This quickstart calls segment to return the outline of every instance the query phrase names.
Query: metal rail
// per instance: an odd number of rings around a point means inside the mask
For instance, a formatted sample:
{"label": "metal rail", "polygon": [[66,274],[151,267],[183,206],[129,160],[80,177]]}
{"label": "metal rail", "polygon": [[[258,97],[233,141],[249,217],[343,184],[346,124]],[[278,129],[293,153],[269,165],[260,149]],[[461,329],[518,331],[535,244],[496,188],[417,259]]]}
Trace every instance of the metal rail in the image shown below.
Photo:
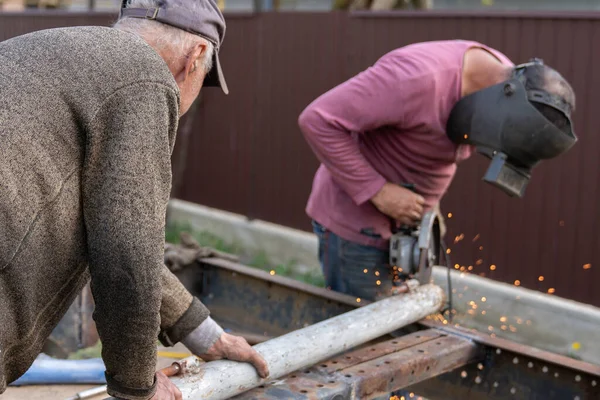
{"label": "metal rail", "polygon": [[291,399],[365,399],[387,395],[392,392],[477,361],[483,360],[484,356],[477,345],[469,340],[448,335],[432,329],[411,334],[364,347],[316,365],[310,369],[299,371],[283,380],[273,382],[235,397],[240,400],[258,399],[262,400]]}
{"label": "metal rail", "polygon": [[[526,399],[564,399],[583,400],[600,398],[600,366],[594,365],[505,340],[425,319],[380,339],[394,352],[378,356],[376,351],[361,349],[342,355],[358,360],[362,351],[372,351],[373,358],[333,371],[335,358],[312,367],[309,373],[292,374],[275,382],[270,382],[239,397],[245,399],[271,399],[280,390],[285,390],[284,398],[343,399],[348,398],[365,399],[402,387],[433,400]],[[240,329],[267,336],[278,336],[366,305],[370,302],[315,287],[224,260],[208,259],[197,265],[185,268],[177,273],[182,282],[209,307],[214,318],[227,328]],[[415,356],[424,344],[408,346],[398,344],[416,335],[444,334],[444,353],[435,357]],[[406,375],[406,368],[415,367],[415,379],[402,380]],[[459,360],[447,368],[443,365],[446,361]],[[392,367],[382,367],[393,360],[399,361]]]}
{"label": "metal rail", "polygon": [[[360,309],[356,309],[260,343],[254,347],[265,359],[269,368],[271,380],[282,378],[296,371],[305,369],[368,342],[439,311],[444,303],[444,293],[440,287],[430,284],[419,286],[416,281],[410,281],[411,291],[400,295],[389,297]],[[207,399],[218,400],[230,398],[265,383],[258,376],[255,369],[249,364],[223,360],[206,363],[201,366],[196,373],[175,377],[173,381],[183,393],[184,399],[193,400]],[[473,348],[469,341],[462,339],[450,339],[448,350]],[[396,357],[400,353],[385,355],[393,366],[410,356]],[[360,374],[360,366],[350,366],[345,374]],[[393,344],[383,349],[383,353],[394,353]],[[442,334],[438,334],[437,346],[442,345]],[[373,348],[371,358],[378,352]],[[469,353],[465,357],[470,358]]]}

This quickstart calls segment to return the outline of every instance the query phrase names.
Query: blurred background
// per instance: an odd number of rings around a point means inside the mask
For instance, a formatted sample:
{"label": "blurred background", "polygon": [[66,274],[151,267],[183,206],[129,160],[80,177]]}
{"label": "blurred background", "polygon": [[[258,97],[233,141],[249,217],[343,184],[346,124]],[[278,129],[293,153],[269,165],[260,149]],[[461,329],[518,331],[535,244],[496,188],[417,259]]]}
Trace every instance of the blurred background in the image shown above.
{"label": "blurred background", "polygon": [[[345,10],[386,9],[420,9],[443,10],[600,10],[600,2],[596,0],[218,0],[220,7],[227,11],[270,11],[274,10],[283,11],[324,11],[340,9]],[[105,11],[118,10],[120,2],[119,0],[0,0],[0,4],[3,10],[22,10],[26,8],[62,9],[72,11],[79,11],[92,10]]]}
{"label": "blurred background", "polygon": [[[431,40],[466,39],[482,42],[502,52],[518,64],[537,56],[562,73],[572,84],[578,97],[574,120],[579,142],[567,153],[536,168],[524,199],[512,199],[481,181],[489,162],[477,154],[462,165],[442,205],[449,231],[446,239],[451,251],[452,267],[463,272],[600,307],[600,236],[597,229],[600,218],[600,159],[599,114],[595,108],[600,102],[600,50],[600,0],[218,0],[228,22],[221,58],[230,90],[229,96],[207,87],[181,122],[173,159],[173,198],[239,214],[251,221],[256,219],[311,233],[310,222],[304,210],[318,163],[297,127],[297,116],[313,99],[373,64],[385,52],[412,43]],[[39,29],[79,25],[111,25],[117,18],[120,0],[0,0],[0,41]],[[89,295],[83,295],[74,306],[86,311],[93,308]],[[227,238],[210,237],[209,243],[228,251]],[[257,265],[268,265],[266,259],[258,257]]]}

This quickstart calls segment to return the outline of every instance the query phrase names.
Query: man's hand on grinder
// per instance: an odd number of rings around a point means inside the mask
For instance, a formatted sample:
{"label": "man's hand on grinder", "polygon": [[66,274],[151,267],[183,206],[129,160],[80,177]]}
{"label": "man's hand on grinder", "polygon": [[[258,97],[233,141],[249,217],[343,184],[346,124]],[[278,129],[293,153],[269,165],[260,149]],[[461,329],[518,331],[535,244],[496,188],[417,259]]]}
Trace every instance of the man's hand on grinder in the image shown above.
{"label": "man's hand on grinder", "polygon": [[221,359],[225,359],[234,361],[249,362],[255,367],[260,377],[265,379],[269,374],[267,363],[259,353],[251,347],[243,337],[235,336],[226,333],[222,333],[220,337],[208,350],[205,354],[198,354],[199,357],[206,361],[211,361]]}
{"label": "man's hand on grinder", "polygon": [[384,214],[392,218],[400,223],[412,226],[422,218],[423,208],[425,201],[423,197],[401,186],[390,183],[386,183],[371,200],[374,205]]}

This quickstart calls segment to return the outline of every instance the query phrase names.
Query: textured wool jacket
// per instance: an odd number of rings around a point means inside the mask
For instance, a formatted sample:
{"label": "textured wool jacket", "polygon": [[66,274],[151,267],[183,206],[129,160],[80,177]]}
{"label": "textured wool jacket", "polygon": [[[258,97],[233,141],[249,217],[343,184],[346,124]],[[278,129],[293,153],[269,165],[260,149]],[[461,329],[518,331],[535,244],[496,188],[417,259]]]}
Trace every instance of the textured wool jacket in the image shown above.
{"label": "textured wool jacket", "polygon": [[165,218],[171,183],[171,158],[179,117],[179,89],[164,60],[140,37],[111,28],[97,27],[76,27],[39,31],[0,42],[0,393],[27,370],[41,350],[44,342],[89,278],[95,302],[94,317],[103,346],[102,351],[110,395],[128,399],[148,399],[155,393],[156,337],[168,346],[178,342],[208,317],[208,310],[184,288],[163,264]]}

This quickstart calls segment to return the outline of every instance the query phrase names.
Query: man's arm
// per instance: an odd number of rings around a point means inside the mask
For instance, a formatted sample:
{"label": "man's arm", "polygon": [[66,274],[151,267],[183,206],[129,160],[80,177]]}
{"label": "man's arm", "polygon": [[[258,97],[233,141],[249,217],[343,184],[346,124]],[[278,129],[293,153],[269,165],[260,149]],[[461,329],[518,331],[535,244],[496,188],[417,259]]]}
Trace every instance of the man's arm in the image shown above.
{"label": "man's arm", "polygon": [[269,373],[267,364],[263,357],[242,338],[227,334],[210,316],[207,308],[187,291],[181,282],[163,265],[161,272],[162,289],[161,318],[161,331],[160,338],[162,343],[168,347],[180,341],[193,353],[206,361],[210,361],[224,358],[234,361],[248,362],[252,364],[262,378],[266,378]]}
{"label": "man's arm", "polygon": [[[160,311],[161,319],[160,333],[159,337],[162,344],[166,346],[170,346],[183,341],[188,347],[192,347],[196,355],[204,354],[220,337],[223,332],[222,328],[211,319],[209,311],[199,300],[191,295],[173,273],[163,264],[161,270],[162,292],[162,299]],[[195,345],[190,345],[190,337],[196,337]],[[193,331],[194,335],[190,336]]]}
{"label": "man's arm", "polygon": [[165,217],[171,182],[170,160],[172,140],[177,124],[177,94],[172,89],[157,83],[142,83],[121,88],[108,98],[88,125],[82,187],[92,293],[95,301],[94,317],[103,346],[102,355],[104,361],[109,395],[126,399],[149,399],[155,392],[156,343],[160,323],[159,312],[161,305],[161,270],[163,266]]}
{"label": "man's arm", "polygon": [[351,137],[351,133],[363,134],[380,127],[388,125],[410,125],[410,112],[423,105],[418,92],[427,90],[434,83],[415,72],[414,61],[395,54],[386,54],[376,64],[317,98],[299,116],[299,126],[309,144],[319,160],[326,166],[342,189],[359,205],[369,200],[382,189],[387,181],[365,159],[361,154],[358,143]]}

